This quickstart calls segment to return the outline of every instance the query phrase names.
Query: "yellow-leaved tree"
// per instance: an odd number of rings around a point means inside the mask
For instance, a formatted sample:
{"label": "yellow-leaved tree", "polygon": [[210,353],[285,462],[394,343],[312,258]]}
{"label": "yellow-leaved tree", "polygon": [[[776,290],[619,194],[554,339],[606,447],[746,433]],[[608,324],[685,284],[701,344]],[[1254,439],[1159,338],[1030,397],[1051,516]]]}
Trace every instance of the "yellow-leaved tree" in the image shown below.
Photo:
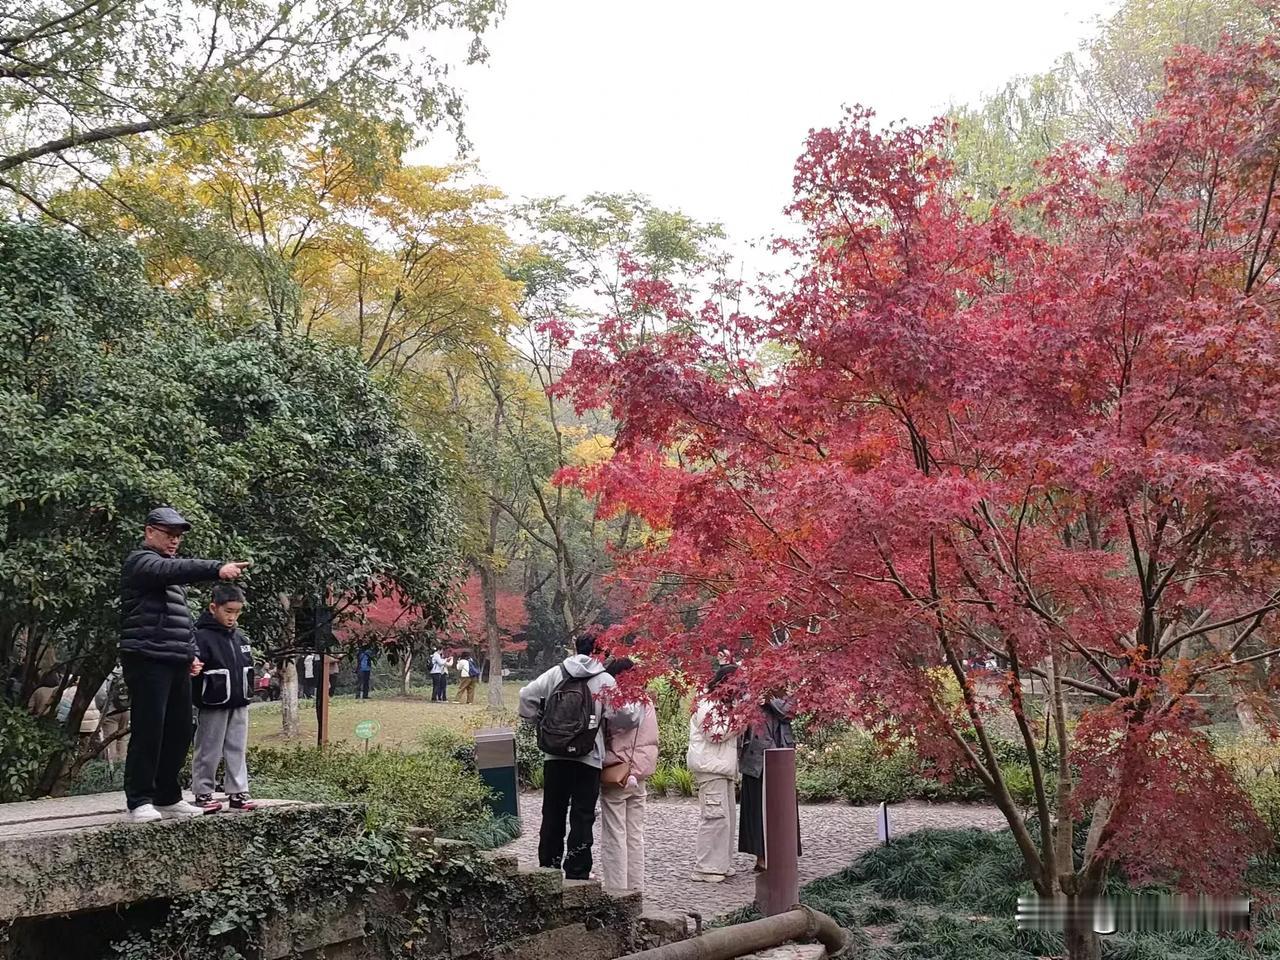
{"label": "yellow-leaved tree", "polygon": [[416,379],[446,364],[480,354],[499,355],[523,287],[503,272],[510,244],[495,205],[501,194],[491,187],[473,182],[473,170],[464,166],[410,166],[401,162],[406,139],[397,127],[365,124],[346,137],[320,136],[305,117],[288,117],[257,126],[251,137],[213,130],[171,138],[143,162],[115,170],[98,188],[65,194],[57,200],[59,214],[92,233],[123,232],[141,248],[154,282],[201,294],[221,315],[255,319],[267,314],[280,332],[326,337],[355,347],[368,367],[389,379]]}

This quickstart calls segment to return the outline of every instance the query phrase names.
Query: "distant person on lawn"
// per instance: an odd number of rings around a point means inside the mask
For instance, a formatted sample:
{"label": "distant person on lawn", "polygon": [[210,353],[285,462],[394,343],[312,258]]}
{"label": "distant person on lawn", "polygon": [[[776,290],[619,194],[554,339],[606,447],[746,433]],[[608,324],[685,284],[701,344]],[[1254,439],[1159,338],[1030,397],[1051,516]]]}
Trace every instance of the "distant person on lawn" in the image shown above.
{"label": "distant person on lawn", "polygon": [[251,810],[256,807],[249,795],[246,757],[249,722],[249,704],[254,696],[254,667],[251,644],[237,626],[246,599],[238,586],[220,583],[212,589],[212,602],[196,623],[197,656],[204,666],[192,683],[194,702],[198,709],[192,782],[196,806],[208,811],[220,810],[223,804],[212,797],[219,763],[225,763],[224,784],[232,810]]}
{"label": "distant person on lawn", "polygon": [[121,663],[130,701],[130,735],[125,770],[125,792],[131,819],[141,821],[198,816],[206,811],[183,801],[179,778],[192,738],[191,677],[199,673],[203,664],[197,659],[192,617],[187,603],[186,584],[237,579],[250,563],[176,558],[179,546],[191,526],[174,508],[162,507],[147,514],[143,544],[125,558],[121,578]]}
{"label": "distant person on lawn", "polygon": [[367,647],[362,647],[359,652],[357,660],[358,687],[357,692],[357,699],[370,699],[370,686],[373,656],[371,650]]}
{"label": "distant person on lawn", "polygon": [[430,671],[432,683],[432,702],[447,702],[448,671],[452,664],[452,659],[446,657],[441,649],[435,649],[432,654]]}
{"label": "distant person on lawn", "polygon": [[[638,704],[614,704],[609,694],[618,687],[595,654],[594,637],[579,637],[575,644],[577,652],[520,690],[518,712],[522,718],[537,722],[539,746],[546,757],[538,862],[542,868],[563,869],[567,879],[591,878],[593,830],[605,756],[605,724],[616,730],[634,729],[642,719]],[[567,853],[565,846],[566,816],[569,826]]]}
{"label": "distant person on lawn", "polygon": [[459,685],[456,698],[456,702],[460,703],[465,702],[469,704],[474,703],[475,689],[481,673],[480,666],[469,651],[464,653],[457,659],[457,667],[459,674]]}
{"label": "distant person on lawn", "polygon": [[317,681],[318,663],[319,659],[315,653],[309,653],[302,659],[303,667],[303,684],[302,688],[304,698],[310,699],[314,697],[318,687]]}

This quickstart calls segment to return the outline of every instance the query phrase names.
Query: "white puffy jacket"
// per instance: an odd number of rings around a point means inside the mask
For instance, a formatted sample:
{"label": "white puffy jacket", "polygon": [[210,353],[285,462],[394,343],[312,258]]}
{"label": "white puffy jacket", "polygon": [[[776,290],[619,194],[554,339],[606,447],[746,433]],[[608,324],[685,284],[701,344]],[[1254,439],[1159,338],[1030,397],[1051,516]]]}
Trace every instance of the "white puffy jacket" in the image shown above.
{"label": "white puffy jacket", "polygon": [[703,699],[698,701],[690,721],[689,742],[686,765],[690,772],[696,775],[736,778],[738,771],[738,745],[736,732],[732,731],[725,718],[716,716],[713,702]]}

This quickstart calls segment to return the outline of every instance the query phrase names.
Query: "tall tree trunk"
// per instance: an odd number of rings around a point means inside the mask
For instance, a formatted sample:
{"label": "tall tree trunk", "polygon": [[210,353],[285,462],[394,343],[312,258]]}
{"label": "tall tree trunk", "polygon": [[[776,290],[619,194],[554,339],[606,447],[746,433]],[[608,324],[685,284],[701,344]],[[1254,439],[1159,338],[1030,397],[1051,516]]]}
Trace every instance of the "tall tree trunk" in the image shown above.
{"label": "tall tree trunk", "polygon": [[403,696],[409,696],[411,692],[412,680],[412,674],[413,654],[412,650],[406,649],[402,662],[401,677],[401,692]]}
{"label": "tall tree trunk", "polygon": [[281,693],[282,725],[284,736],[289,739],[295,739],[300,736],[299,717],[299,688],[296,658],[290,655],[285,660],[281,670]]}
{"label": "tall tree trunk", "polygon": [[281,646],[286,652],[283,667],[281,687],[282,721],[282,732],[287,739],[296,739],[300,734],[298,698],[298,679],[296,661],[296,606],[292,598],[286,595],[281,595],[280,600],[285,613]]}
{"label": "tall tree trunk", "polygon": [[1101,944],[1099,935],[1095,931],[1090,918],[1081,917],[1076,918],[1076,922],[1068,922],[1065,934],[1066,956],[1071,960],[1101,960]]}
{"label": "tall tree trunk", "polygon": [[[489,661],[488,711],[492,714],[499,714],[503,709],[502,670],[502,654],[497,606],[497,580],[494,564],[497,548],[500,513],[498,498],[502,490],[496,476],[491,483],[484,558],[479,567],[484,613],[487,654]],[[495,400],[491,439],[495,450],[498,449],[504,410],[500,391],[495,393]]]}
{"label": "tall tree trunk", "polygon": [[[503,654],[497,614],[497,590],[496,575],[489,564],[481,564],[479,571],[484,611],[487,648],[489,663],[488,709],[491,714],[501,713],[504,708],[502,677]],[[496,529],[496,518],[491,529]]]}

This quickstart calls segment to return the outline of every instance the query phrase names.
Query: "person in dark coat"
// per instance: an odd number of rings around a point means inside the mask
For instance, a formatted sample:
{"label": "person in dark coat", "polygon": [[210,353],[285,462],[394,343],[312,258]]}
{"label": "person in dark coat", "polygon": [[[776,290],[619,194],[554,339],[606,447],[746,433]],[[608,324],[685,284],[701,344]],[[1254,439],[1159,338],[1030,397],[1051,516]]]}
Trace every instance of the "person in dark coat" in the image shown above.
{"label": "person in dark coat", "polygon": [[213,796],[219,763],[224,765],[226,790],[231,808],[237,810],[252,810],[256,806],[249,796],[246,758],[249,722],[249,703],[253,700],[255,671],[251,644],[237,626],[246,599],[238,586],[220,583],[213,588],[210,606],[196,623],[196,641],[199,659],[203,665],[200,673],[193,681],[193,700],[198,709],[192,779],[195,805],[211,812],[223,807]]}
{"label": "person in dark coat", "polygon": [[359,652],[357,660],[358,688],[357,699],[370,699],[370,686],[373,656],[371,650],[367,647],[362,647]]}
{"label": "person in dark coat", "polygon": [[121,628],[120,657],[130,702],[130,737],[125,768],[125,793],[130,816],[135,821],[197,816],[206,811],[183,801],[179,778],[192,738],[191,678],[202,669],[197,658],[192,617],[187,603],[186,584],[238,579],[249,563],[177,558],[178,546],[191,526],[175,509],[164,507],[152,511],[146,518],[143,544],[125,559],[121,576]]}
{"label": "person in dark coat", "polygon": [[[792,715],[790,706],[784,699],[770,698],[761,705],[759,717],[750,725],[743,739],[739,761],[739,771],[742,776],[739,834],[739,852],[753,854],[757,859],[756,871],[765,869],[765,847],[763,782],[765,750],[779,748],[793,748],[796,743],[792,727]],[[796,811],[796,829],[799,833],[798,805]]]}

